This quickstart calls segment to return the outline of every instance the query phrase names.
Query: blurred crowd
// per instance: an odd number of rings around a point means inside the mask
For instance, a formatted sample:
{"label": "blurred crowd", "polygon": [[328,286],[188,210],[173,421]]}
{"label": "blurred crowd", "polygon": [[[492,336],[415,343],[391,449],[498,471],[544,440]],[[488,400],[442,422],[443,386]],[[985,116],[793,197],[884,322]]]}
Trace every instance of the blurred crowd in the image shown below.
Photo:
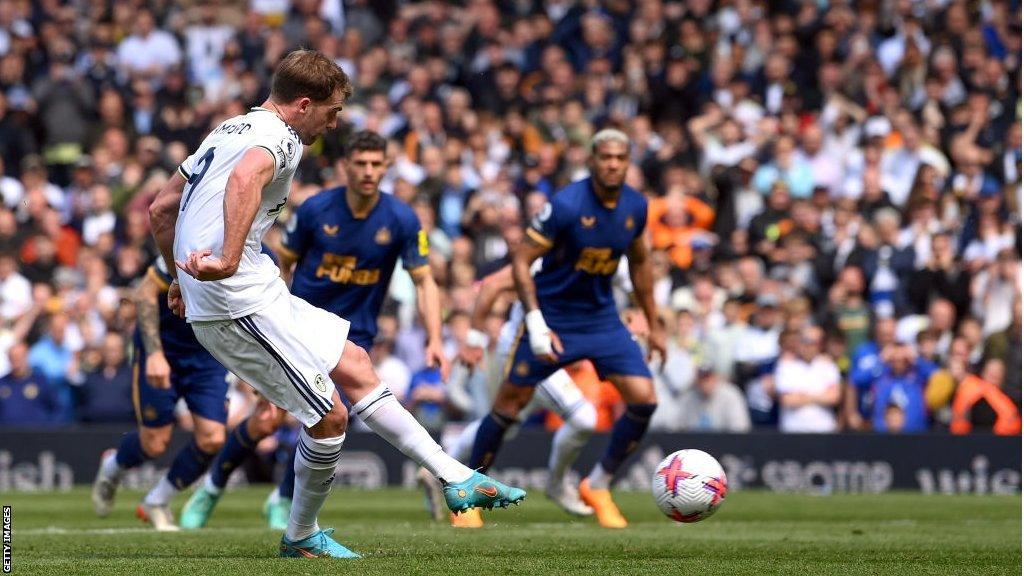
{"label": "blurred crowd", "polygon": [[[0,9],[0,426],[65,425],[75,422],[132,422],[130,351],[135,318],[130,288],[155,257],[146,207],[172,171],[216,124],[263,101],[274,64],[295,46],[317,49],[334,58],[355,81],[341,126],[307,149],[282,221],[310,194],[345,182],[341,163],[348,133],[371,128],[388,138],[391,166],[382,188],[412,204],[431,240],[432,266],[442,288],[449,350],[453,359],[466,334],[477,281],[507,263],[526,223],[562,185],[586,175],[587,140],[599,127],[618,126],[634,140],[628,183],[648,195],[658,305],[672,338],[668,358],[653,365],[661,402],[652,425],[659,430],[926,431],[1021,433],[1021,6],[1015,1],[893,0],[557,0],[467,1],[271,0],[208,3],[132,0],[8,0]],[[433,428],[485,410],[498,366],[485,364],[469,380],[470,404],[454,407],[435,373],[425,368],[412,283],[396,274],[372,356],[387,380]],[[619,410],[616,397],[585,364],[572,372],[609,420]],[[629,309],[628,290],[621,293],[625,320],[642,341],[643,317]],[[490,317],[493,337],[503,321],[507,302]]]}

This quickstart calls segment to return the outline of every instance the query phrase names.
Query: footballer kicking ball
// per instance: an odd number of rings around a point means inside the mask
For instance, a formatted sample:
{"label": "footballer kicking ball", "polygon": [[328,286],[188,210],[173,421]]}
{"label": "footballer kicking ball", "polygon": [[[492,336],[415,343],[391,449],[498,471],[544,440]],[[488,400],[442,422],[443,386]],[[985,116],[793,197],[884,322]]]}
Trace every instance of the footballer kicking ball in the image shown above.
{"label": "footballer kicking ball", "polygon": [[692,449],[678,451],[667,456],[658,466],[652,478],[652,493],[658,508],[668,517],[678,522],[689,523],[697,522],[714,514],[727,496],[727,480],[723,468],[715,458],[703,451]]}

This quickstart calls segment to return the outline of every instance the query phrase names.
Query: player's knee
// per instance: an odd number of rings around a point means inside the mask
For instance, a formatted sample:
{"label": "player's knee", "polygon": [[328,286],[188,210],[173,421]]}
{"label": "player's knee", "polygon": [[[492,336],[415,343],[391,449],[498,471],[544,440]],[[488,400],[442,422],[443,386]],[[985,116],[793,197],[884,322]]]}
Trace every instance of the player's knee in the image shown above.
{"label": "player's knee", "polygon": [[651,410],[657,407],[658,400],[654,387],[651,385],[645,389],[636,391],[633,392],[627,400],[627,404],[634,405],[648,405],[652,406]]}
{"label": "player's knee", "polygon": [[375,373],[372,362],[366,350],[350,341],[345,346],[342,356],[337,366],[330,376],[333,381],[344,391],[349,392],[362,389],[371,389],[377,386],[380,380]]}
{"label": "player's knee", "polygon": [[309,428],[309,434],[314,438],[319,439],[339,437],[346,432],[348,420],[348,410],[338,402],[315,426]]}
{"label": "player's knee", "polygon": [[207,454],[213,454],[219,452],[226,440],[226,433],[224,427],[215,427],[207,430],[196,431],[195,436],[195,441],[199,450]]}
{"label": "player's knee", "polygon": [[565,421],[578,431],[582,433],[591,434],[595,431],[597,422],[597,413],[595,407],[588,401],[583,401],[569,416]]}
{"label": "player's knee", "polygon": [[531,388],[517,386],[506,383],[499,390],[493,405],[493,411],[509,419],[515,420],[523,409],[531,400],[533,393],[533,389]]}
{"label": "player's knee", "polygon": [[166,452],[171,437],[170,428],[166,426],[166,431],[164,428],[152,429],[143,428],[140,432],[140,444],[145,454],[151,458],[158,458]]}

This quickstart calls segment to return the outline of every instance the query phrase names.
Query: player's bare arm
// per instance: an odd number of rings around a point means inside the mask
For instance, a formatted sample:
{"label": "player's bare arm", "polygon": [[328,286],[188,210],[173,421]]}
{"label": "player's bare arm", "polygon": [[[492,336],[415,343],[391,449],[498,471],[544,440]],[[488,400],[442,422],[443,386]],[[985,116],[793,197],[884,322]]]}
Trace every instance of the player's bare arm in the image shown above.
{"label": "player's bare arm", "polygon": [[415,284],[418,308],[421,320],[427,332],[428,338],[425,352],[427,365],[431,367],[436,367],[440,369],[443,380],[448,381],[450,366],[444,351],[442,335],[440,292],[428,264],[411,271],[411,276]]}
{"label": "player's bare arm", "polygon": [[246,238],[260,206],[263,188],[273,179],[275,163],[274,159],[264,148],[253,148],[246,152],[233,170],[228,180],[224,196],[224,238],[221,255],[214,255],[211,249],[198,250],[189,254],[184,261],[175,262],[176,266],[198,280],[203,281],[212,281],[224,279],[234,275],[238,268]]}
{"label": "player's bare arm", "polygon": [[159,389],[170,389],[170,367],[164,355],[162,343],[160,337],[160,326],[158,302],[161,291],[151,272],[140,280],[132,295],[136,308],[138,326],[146,356],[146,369],[145,376],[150,386]]}
{"label": "player's bare arm", "polygon": [[536,293],[536,287],[531,272],[531,265],[538,258],[542,257],[550,248],[527,234],[520,248],[513,254],[512,273],[517,293],[527,313],[525,319],[527,329],[529,333],[531,348],[536,356],[552,363],[557,361],[557,355],[563,352],[563,347],[557,336],[547,325],[541,313]]}
{"label": "player's bare arm", "polygon": [[177,278],[174,264],[173,247],[175,228],[181,200],[187,180],[179,171],[175,171],[154,199],[150,207],[150,218],[152,233],[158,248],[172,278]]}
{"label": "player's bare arm", "polygon": [[658,317],[653,295],[653,273],[650,258],[650,250],[646,234],[642,234],[633,241],[626,254],[628,259],[630,276],[634,287],[635,298],[643,311],[649,325],[648,346],[649,344],[648,361],[657,353],[663,362],[666,357],[666,333]]}
{"label": "player's bare arm", "polygon": [[466,343],[459,352],[459,359],[469,367],[474,367],[483,359],[483,352],[489,343],[489,338],[486,332],[486,321],[496,302],[501,295],[515,291],[515,284],[512,272],[512,266],[508,265],[485,277],[481,282],[470,320],[470,328]]}
{"label": "player's bare arm", "polygon": [[184,318],[185,314],[185,304],[181,294],[180,287],[176,280],[176,272],[174,264],[173,247],[176,222],[182,196],[187,180],[179,171],[175,171],[167,182],[157,195],[150,207],[150,218],[152,234],[163,259],[171,275],[174,280],[169,288],[167,296],[169,308],[178,316]]}

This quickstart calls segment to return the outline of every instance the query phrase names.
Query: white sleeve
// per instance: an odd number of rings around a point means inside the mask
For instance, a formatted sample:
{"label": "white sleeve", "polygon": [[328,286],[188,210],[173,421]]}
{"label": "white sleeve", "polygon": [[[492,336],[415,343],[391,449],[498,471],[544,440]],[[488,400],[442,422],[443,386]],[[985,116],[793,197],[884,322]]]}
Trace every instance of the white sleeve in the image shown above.
{"label": "white sleeve", "polygon": [[274,176],[275,180],[286,174],[294,173],[302,152],[302,146],[297,137],[288,132],[273,130],[256,136],[251,146],[261,148],[267,151],[274,158]]}
{"label": "white sleeve", "polygon": [[197,160],[197,153],[193,153],[184,160],[178,167],[178,172],[187,180],[190,178],[194,170],[195,164]]}

